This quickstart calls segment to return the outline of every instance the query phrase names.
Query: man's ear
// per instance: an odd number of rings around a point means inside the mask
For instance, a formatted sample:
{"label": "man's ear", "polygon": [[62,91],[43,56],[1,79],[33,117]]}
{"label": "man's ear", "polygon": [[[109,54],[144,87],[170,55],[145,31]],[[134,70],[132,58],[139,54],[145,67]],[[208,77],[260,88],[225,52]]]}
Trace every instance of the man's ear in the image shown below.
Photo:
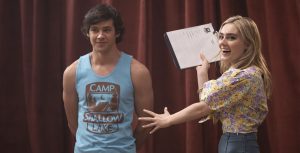
{"label": "man's ear", "polygon": [[120,33],[119,32],[116,36],[117,38],[120,37]]}

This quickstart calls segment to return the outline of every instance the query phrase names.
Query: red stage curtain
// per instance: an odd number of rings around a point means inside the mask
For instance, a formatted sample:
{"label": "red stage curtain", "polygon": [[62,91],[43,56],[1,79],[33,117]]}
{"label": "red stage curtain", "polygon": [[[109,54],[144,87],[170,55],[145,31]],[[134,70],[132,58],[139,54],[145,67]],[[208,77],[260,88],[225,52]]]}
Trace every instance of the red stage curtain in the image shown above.
{"label": "red stage curtain", "polygon": [[[88,40],[81,34],[80,29],[84,13],[91,7],[100,2],[112,3],[121,13],[126,27],[124,40],[120,43],[119,48],[132,55],[143,63],[149,68],[152,75],[155,98],[154,110],[161,113],[166,105],[171,113],[173,113],[197,101],[197,83],[195,69],[191,68],[183,71],[176,69],[163,38],[164,32],[207,23],[211,22],[217,30],[221,23],[230,16],[237,15],[248,16],[255,20],[260,30],[263,43],[263,51],[272,73],[274,86],[273,95],[269,103],[270,112],[260,129],[258,138],[262,153],[295,153],[300,152],[300,124],[299,120],[300,105],[299,100],[300,96],[300,42],[300,0],[152,0],[35,0],[0,0],[0,73],[0,152],[7,153],[73,153],[74,138],[68,130],[62,99],[62,75],[65,68],[80,56],[92,50]],[[143,148],[139,153],[216,153],[221,130],[220,124],[213,125],[211,121],[201,124],[194,121],[186,124],[177,125],[169,128],[160,130],[150,137]],[[217,64],[212,64],[209,74],[211,78],[217,78],[220,74],[215,72],[219,69]]]}

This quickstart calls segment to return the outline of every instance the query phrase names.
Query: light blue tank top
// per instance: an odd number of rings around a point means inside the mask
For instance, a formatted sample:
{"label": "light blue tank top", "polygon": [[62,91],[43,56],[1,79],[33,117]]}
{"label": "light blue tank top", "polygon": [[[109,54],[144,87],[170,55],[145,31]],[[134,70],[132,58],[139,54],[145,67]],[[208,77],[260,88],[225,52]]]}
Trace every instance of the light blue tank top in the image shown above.
{"label": "light blue tank top", "polygon": [[133,116],[134,106],[134,93],[130,70],[131,66],[132,57],[122,51],[120,58],[114,70],[108,76],[99,76],[91,69],[90,54],[87,54],[79,58],[76,73],[76,88],[78,95],[79,102],[78,105],[78,127],[76,135],[76,141],[74,151],[76,153],[136,153],[135,140],[132,134],[132,129],[131,125]]}

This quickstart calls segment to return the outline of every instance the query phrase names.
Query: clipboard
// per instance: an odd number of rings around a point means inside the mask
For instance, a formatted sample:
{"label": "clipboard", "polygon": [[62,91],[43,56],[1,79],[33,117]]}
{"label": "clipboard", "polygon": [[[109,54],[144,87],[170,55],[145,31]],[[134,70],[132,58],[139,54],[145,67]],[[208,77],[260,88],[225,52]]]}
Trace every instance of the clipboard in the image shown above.
{"label": "clipboard", "polygon": [[171,54],[173,61],[177,68],[181,69],[181,70],[197,66],[202,64],[200,57],[200,51],[204,54],[207,59],[209,63],[219,61],[220,59],[218,40],[216,36],[213,28],[211,23],[206,24],[182,29],[166,32],[164,35],[164,39],[169,50]]}

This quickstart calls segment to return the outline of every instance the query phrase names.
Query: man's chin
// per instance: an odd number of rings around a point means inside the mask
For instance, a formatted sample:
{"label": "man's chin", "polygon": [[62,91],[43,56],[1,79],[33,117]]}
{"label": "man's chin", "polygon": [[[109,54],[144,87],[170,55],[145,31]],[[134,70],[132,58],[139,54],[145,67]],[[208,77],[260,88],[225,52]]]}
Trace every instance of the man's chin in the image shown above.
{"label": "man's chin", "polygon": [[105,47],[98,47],[94,49],[96,52],[106,52],[107,50],[107,48]]}

